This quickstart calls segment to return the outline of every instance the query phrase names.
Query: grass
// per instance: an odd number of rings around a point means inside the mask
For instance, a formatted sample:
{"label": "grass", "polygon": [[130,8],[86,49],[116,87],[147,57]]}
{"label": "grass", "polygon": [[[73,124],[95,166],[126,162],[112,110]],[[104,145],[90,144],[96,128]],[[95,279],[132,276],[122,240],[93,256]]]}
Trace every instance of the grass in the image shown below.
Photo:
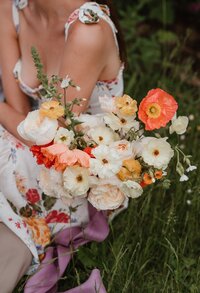
{"label": "grass", "polygon": [[[190,181],[181,183],[172,166],[170,175],[172,182],[170,189],[164,190],[156,186],[148,187],[141,198],[131,201],[128,209],[117,217],[111,224],[109,237],[101,244],[92,243],[79,249],[63,278],[59,283],[59,290],[63,291],[73,287],[87,279],[92,269],[97,266],[101,271],[104,283],[109,293],[200,293],[200,219],[199,215],[200,207],[200,167],[190,175]],[[200,109],[200,89],[191,82],[197,75],[194,65],[196,61],[193,57],[183,55],[183,49],[189,38],[188,30],[184,35],[172,35],[166,26],[158,33],[158,29],[145,36],[138,35],[135,28],[143,19],[135,7],[134,11],[129,10],[129,15],[128,19],[123,9],[121,13],[122,24],[126,34],[126,40],[128,47],[129,67],[126,76],[126,92],[140,100],[150,88],[159,86],[173,94],[179,103],[179,114],[188,115],[194,115],[194,120],[191,120],[188,132],[180,141],[183,149],[193,156],[193,162],[198,165],[200,161],[200,121],[199,117]],[[14,292],[23,292],[20,286]]]}

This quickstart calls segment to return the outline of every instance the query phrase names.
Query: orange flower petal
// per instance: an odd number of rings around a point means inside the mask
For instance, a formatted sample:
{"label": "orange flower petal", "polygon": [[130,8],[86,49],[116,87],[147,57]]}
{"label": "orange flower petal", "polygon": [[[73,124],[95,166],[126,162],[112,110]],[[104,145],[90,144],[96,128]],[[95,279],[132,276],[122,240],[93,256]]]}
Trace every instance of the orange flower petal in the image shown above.
{"label": "orange flower petal", "polygon": [[165,127],[167,123],[171,120],[176,112],[178,107],[177,103],[173,97],[166,92],[158,88],[152,90],[148,92],[147,96],[144,98],[140,104],[139,109],[138,116],[141,121],[145,124],[145,129],[147,130],[151,130],[158,129],[161,127]]}

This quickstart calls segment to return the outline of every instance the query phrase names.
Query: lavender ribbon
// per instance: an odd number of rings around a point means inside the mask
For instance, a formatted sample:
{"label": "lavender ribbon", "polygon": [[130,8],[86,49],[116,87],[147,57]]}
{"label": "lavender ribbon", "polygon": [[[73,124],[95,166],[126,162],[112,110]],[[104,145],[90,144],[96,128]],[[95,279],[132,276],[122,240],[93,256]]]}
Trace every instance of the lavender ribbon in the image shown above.
{"label": "lavender ribbon", "polygon": [[[99,212],[91,206],[89,207],[90,220],[88,224],[85,228],[77,227],[67,228],[57,233],[57,234],[53,243],[55,245],[47,248],[44,260],[42,262],[38,270],[28,281],[25,286],[24,293],[58,293],[57,288],[57,283],[64,273],[72,257],[74,252],[78,247],[83,245],[91,241],[101,242],[108,236],[109,230],[108,224],[106,218],[102,212]],[[66,291],[61,293],[106,293],[105,287],[102,282],[99,270],[94,269],[91,274],[89,278],[86,282],[79,286],[75,288]]]}

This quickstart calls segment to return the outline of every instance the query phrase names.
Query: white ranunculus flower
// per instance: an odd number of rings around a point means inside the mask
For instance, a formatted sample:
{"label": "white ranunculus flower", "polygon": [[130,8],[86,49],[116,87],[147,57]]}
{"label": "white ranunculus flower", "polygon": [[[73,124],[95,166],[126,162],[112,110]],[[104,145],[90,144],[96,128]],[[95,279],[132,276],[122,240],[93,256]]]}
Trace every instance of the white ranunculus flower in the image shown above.
{"label": "white ranunculus flower", "polygon": [[88,201],[98,210],[113,210],[118,208],[122,205],[125,200],[125,196],[124,195],[120,190],[120,189],[113,185],[109,184],[104,184],[106,185],[98,185],[95,187],[91,188],[91,189],[88,196]]}
{"label": "white ranunculus flower", "polygon": [[90,168],[91,172],[93,175],[97,175],[101,178],[109,178],[118,173],[122,165],[122,161],[118,152],[114,149],[104,145],[101,145],[92,150],[92,154],[96,157],[90,159]]}
{"label": "white ranunculus flower", "polygon": [[79,114],[81,115],[77,118],[81,123],[82,121],[81,128],[88,130],[91,128],[95,128],[101,126],[105,126],[105,125],[103,121],[103,116],[100,114],[95,115],[83,114]]}
{"label": "white ranunculus flower", "polygon": [[166,142],[167,138],[157,138],[151,137],[153,138],[149,139],[148,143],[145,143],[143,147],[142,154],[141,154],[144,161],[146,163],[149,165],[159,169],[166,169],[171,159],[174,155],[174,152],[170,145],[167,141]]}
{"label": "white ranunculus flower", "polygon": [[60,144],[58,143],[64,144],[68,146],[70,145],[74,138],[74,133],[71,129],[70,131],[67,129],[62,127],[58,127],[60,128],[58,129],[55,135],[54,142]]}
{"label": "white ranunculus flower", "polygon": [[26,140],[33,142],[35,144],[40,145],[44,145],[49,143],[54,139],[58,126],[58,121],[54,119],[51,119],[47,117],[41,118],[39,112],[39,110],[34,110],[36,111],[29,112],[26,118],[18,125],[17,130],[20,136]]}
{"label": "white ranunculus flower", "polygon": [[50,169],[45,168],[41,168],[40,174],[39,177],[39,184],[42,190],[46,195],[58,198],[62,198],[62,197],[70,199],[71,197],[69,193],[65,188],[64,190],[63,181],[63,177],[61,172],[59,172],[52,168]]}
{"label": "white ranunculus flower", "polygon": [[127,197],[136,198],[141,196],[143,192],[143,190],[141,186],[136,182],[129,180],[124,182],[123,183],[121,189],[121,190]]}
{"label": "white ranunculus flower", "polygon": [[133,156],[134,158],[139,157],[140,157],[142,153],[143,145],[141,141],[142,140],[137,139],[139,140],[133,141],[132,140],[132,144],[131,142]]}
{"label": "white ranunculus flower", "polygon": [[111,113],[110,114],[106,114],[104,117],[104,121],[107,125],[111,126],[109,127],[115,131],[118,130],[122,130],[127,132],[128,131],[132,128],[137,131],[138,129],[139,131],[139,122],[135,120],[135,116],[122,116],[118,114],[119,115],[115,115]]}
{"label": "white ranunculus flower", "polygon": [[110,147],[116,149],[120,156],[121,160],[124,160],[129,158],[134,157],[132,146],[132,143],[131,143],[126,140],[119,140],[121,141],[117,141],[111,144]]}
{"label": "white ranunculus flower", "polygon": [[65,189],[70,192],[71,195],[75,197],[80,196],[85,196],[85,195],[89,189],[89,170],[86,168],[81,167],[77,166],[73,166],[71,167],[67,167],[63,174],[64,186]]}
{"label": "white ranunculus flower", "polygon": [[103,96],[99,97],[99,101],[101,109],[105,112],[111,113],[112,112],[116,113],[117,109],[115,105],[115,101],[114,98],[104,95],[106,96]]}
{"label": "white ranunculus flower", "polygon": [[181,135],[185,133],[189,122],[189,120],[187,116],[179,116],[178,118],[174,118],[172,119],[172,123],[169,129],[170,134],[174,133],[175,132],[179,135]]}
{"label": "white ranunculus flower", "polygon": [[93,128],[89,130],[87,134],[91,137],[92,141],[93,139],[97,145],[107,145],[115,141],[119,138],[119,136],[109,128],[108,128],[104,126],[98,126],[100,127]]}

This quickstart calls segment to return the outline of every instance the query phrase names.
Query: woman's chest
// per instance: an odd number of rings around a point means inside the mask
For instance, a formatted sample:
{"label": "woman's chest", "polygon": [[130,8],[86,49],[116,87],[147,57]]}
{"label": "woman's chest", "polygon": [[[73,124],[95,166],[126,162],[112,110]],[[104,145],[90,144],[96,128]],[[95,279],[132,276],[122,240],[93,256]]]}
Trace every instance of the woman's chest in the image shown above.
{"label": "woman's chest", "polygon": [[37,87],[39,83],[38,82],[36,72],[36,68],[35,68],[31,52],[31,48],[35,47],[39,54],[43,65],[44,66],[44,70],[49,76],[53,75],[58,74],[62,61],[63,52],[64,52],[65,41],[64,28],[48,29],[43,29],[42,27],[40,32],[37,27],[37,29],[33,28],[29,28],[25,26],[24,28],[20,30],[18,38],[19,42],[20,53],[21,65],[21,77],[24,82],[28,85],[33,88]]}

